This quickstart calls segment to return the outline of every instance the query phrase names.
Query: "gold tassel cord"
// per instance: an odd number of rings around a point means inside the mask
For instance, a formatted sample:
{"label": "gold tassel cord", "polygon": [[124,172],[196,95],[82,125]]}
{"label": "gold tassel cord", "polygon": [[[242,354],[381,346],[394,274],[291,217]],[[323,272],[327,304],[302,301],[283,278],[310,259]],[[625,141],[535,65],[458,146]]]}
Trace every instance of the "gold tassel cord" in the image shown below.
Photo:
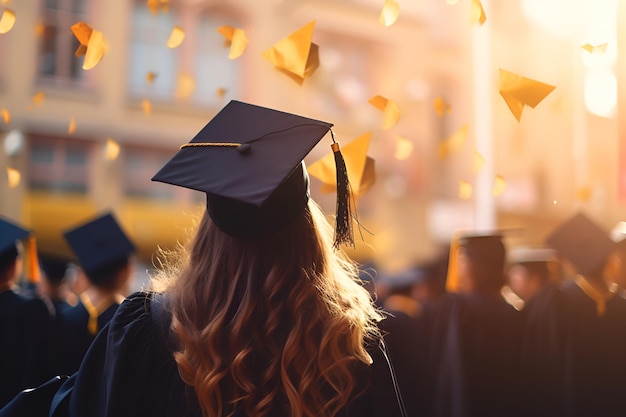
{"label": "gold tassel cord", "polygon": [[98,321],[99,315],[107,309],[115,302],[121,303],[119,296],[117,294],[109,296],[105,298],[96,305],[94,305],[89,297],[85,293],[81,293],[79,297],[83,305],[87,311],[89,316],[88,325],[88,330],[91,335],[96,335],[98,331]]}
{"label": "gold tassel cord", "polygon": [[98,328],[98,318],[99,314],[96,308],[93,304],[89,298],[85,293],[79,295],[81,302],[87,311],[89,316],[89,319],[87,328],[90,334],[93,335],[97,334]]}
{"label": "gold tassel cord", "polygon": [[576,283],[583,292],[596,303],[596,312],[598,317],[602,317],[606,312],[606,303],[616,294],[611,291],[606,291],[604,294],[595,289],[583,276],[579,275],[576,279]]}
{"label": "gold tassel cord", "polygon": [[29,282],[35,284],[40,281],[40,273],[38,255],[37,250],[36,239],[34,235],[31,235],[27,242],[27,278]]}
{"label": "gold tassel cord", "polygon": [[180,146],[180,149],[182,149],[190,147],[238,147],[243,145],[241,143],[229,142],[190,142],[191,143],[187,143]]}
{"label": "gold tassel cord", "polygon": [[446,281],[446,291],[452,293],[458,292],[459,288],[458,264],[457,260],[457,256],[459,245],[459,237],[454,235],[451,240],[449,258],[449,263],[447,276]]}

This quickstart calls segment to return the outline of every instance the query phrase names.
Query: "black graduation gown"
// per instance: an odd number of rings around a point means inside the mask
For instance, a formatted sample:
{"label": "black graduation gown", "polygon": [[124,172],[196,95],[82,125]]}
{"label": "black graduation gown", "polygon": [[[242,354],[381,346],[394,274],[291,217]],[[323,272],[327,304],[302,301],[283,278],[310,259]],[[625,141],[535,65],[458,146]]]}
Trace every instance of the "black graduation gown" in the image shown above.
{"label": "black graduation gown", "polygon": [[[131,416],[169,417],[202,416],[194,391],[181,380],[172,353],[172,348],[168,333],[171,317],[163,308],[153,309],[154,302],[163,302],[162,296],[151,302],[155,294],[137,293],[127,298],[118,310],[113,319],[97,336],[86,355],[79,370],[60,390],[67,392],[71,386],[68,416],[112,417]],[[359,370],[358,383],[367,385],[367,390],[365,394],[355,399],[349,409],[343,412],[342,416],[377,417],[397,417],[401,415],[389,369],[381,350],[374,348],[371,352],[374,363]]]}
{"label": "black graduation gown", "polygon": [[[54,347],[54,352],[51,359],[54,375],[71,375],[77,371],[84,356],[95,337],[89,332],[88,328],[89,314],[80,300],[76,306],[63,309],[59,311],[54,326],[52,343]],[[111,320],[119,306],[117,303],[114,303],[98,316],[98,329],[102,329]]]}
{"label": "black graduation gown", "polygon": [[49,375],[47,360],[47,345],[46,345],[51,318],[47,307],[41,299],[35,298],[30,299],[17,294],[10,290],[0,293],[0,407],[6,404],[21,390],[39,385],[47,379]]}
{"label": "black graduation gown", "polygon": [[560,287],[549,288],[536,296],[528,306],[522,361],[526,385],[525,404],[527,415],[541,417],[583,417],[592,416],[609,417],[626,415],[626,300],[616,295],[606,302],[606,313],[600,317],[597,313],[596,304],[575,282],[568,282]]}
{"label": "black graduation gown", "polygon": [[418,317],[414,317],[402,311],[388,308],[384,308],[390,315],[380,325],[392,364],[395,370],[399,386],[402,393],[408,416],[421,416],[423,407],[426,400],[424,386],[430,382],[425,379],[424,357],[426,348],[426,339]]}
{"label": "black graduation gown", "polygon": [[466,295],[448,294],[443,297],[430,309],[426,309],[423,317],[430,341],[427,359],[431,391],[428,395],[433,398],[427,414],[436,417],[499,417],[515,415],[516,406],[514,401],[517,393],[517,382],[519,378],[519,362],[521,339],[521,315],[502,299],[479,294]]}

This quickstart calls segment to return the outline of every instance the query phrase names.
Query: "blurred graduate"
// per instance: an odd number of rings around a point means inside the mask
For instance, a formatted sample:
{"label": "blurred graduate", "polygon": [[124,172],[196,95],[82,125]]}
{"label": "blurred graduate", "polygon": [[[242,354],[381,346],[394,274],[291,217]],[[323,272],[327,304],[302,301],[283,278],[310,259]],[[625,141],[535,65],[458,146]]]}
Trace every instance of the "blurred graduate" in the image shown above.
{"label": "blurred graduate", "polygon": [[77,371],[84,355],[97,334],[111,319],[124,298],[123,291],[132,274],[132,261],[135,247],[121,227],[112,213],[104,213],[94,219],[89,220],[67,231],[64,236],[75,254],[82,271],[89,285],[79,296],[77,305],[59,312],[54,337],[57,342],[52,361],[53,368],[58,375],[70,375]]}
{"label": "blurred graduate", "polygon": [[556,253],[552,248],[520,246],[512,249],[507,257],[507,273],[508,285],[503,287],[502,294],[506,301],[518,310],[522,310],[539,293],[543,291],[548,287],[557,284],[560,279],[560,271],[559,264],[556,258]]}
{"label": "blurred graduate", "polygon": [[526,384],[525,407],[527,415],[542,417],[624,416],[626,409],[626,300],[616,295],[607,279],[607,270],[610,258],[616,248],[607,231],[584,213],[579,212],[565,221],[548,236],[547,243],[557,250],[566,270],[572,274],[559,286],[537,295],[529,308],[524,341],[523,358],[524,379]]}
{"label": "blurred graduate", "polygon": [[48,376],[47,360],[47,339],[51,319],[48,309],[42,300],[34,297],[28,298],[18,294],[13,290],[22,271],[21,254],[20,248],[24,247],[18,243],[29,236],[30,232],[8,219],[0,217],[0,380],[0,407],[6,404],[21,390],[33,387],[43,382]]}
{"label": "blurred graduate", "polygon": [[465,417],[510,416],[515,415],[521,333],[521,314],[507,303],[500,294],[505,281],[505,262],[506,252],[502,235],[498,233],[463,233],[454,237],[451,244],[447,286],[449,293],[442,297],[432,310],[425,310],[423,318],[427,332],[429,346],[427,351],[428,377],[431,381],[429,396],[432,400],[425,415],[440,417]]}
{"label": "blurred graduate", "polygon": [[67,281],[67,276],[70,265],[69,260],[63,257],[44,254],[39,255],[41,271],[41,278],[38,284],[38,292],[49,305],[49,306],[55,318],[67,311],[72,305],[68,300],[74,298],[69,289]]}
{"label": "blurred graduate", "polygon": [[391,360],[395,367],[399,386],[402,392],[408,416],[420,416],[425,400],[423,386],[426,382],[423,357],[426,347],[426,339],[419,318],[422,312],[422,305],[414,296],[416,287],[426,285],[427,271],[417,267],[411,267],[398,273],[384,276],[377,280],[377,288],[384,288],[385,297],[381,300],[382,308],[389,316],[381,322],[381,327]]}

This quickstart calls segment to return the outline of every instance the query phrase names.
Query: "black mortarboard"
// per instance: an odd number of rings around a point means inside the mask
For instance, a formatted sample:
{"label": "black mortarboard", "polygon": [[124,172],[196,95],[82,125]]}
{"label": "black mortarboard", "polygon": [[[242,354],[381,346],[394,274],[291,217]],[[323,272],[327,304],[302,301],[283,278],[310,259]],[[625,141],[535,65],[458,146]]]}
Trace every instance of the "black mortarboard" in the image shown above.
{"label": "black mortarboard", "polygon": [[468,234],[459,236],[458,244],[460,248],[464,248],[467,254],[470,258],[477,257],[481,258],[486,257],[490,257],[494,255],[500,256],[504,256],[504,245],[502,239],[502,234],[498,233],[489,234],[485,233],[486,234]]}
{"label": "black mortarboard", "polygon": [[0,253],[6,251],[15,247],[16,242],[30,234],[30,231],[23,228],[8,219],[4,217],[0,216]]}
{"label": "black mortarboard", "polygon": [[607,231],[606,231],[583,213],[578,213],[559,226],[547,237],[546,242],[555,249],[575,267],[578,273],[585,275],[595,272],[604,265],[608,257],[615,248],[615,243],[610,239]]}
{"label": "black mortarboard", "polygon": [[64,233],[64,236],[78,259],[82,267],[88,275],[117,262],[125,260],[135,251],[135,247],[121,228],[112,213],[106,213],[95,219],[84,223]]}
{"label": "black mortarboard", "polygon": [[464,254],[473,262],[485,265],[497,269],[504,269],[504,263],[506,255],[506,249],[503,242],[504,231],[497,230],[493,231],[473,231],[459,232],[453,237],[451,241],[446,282],[446,289],[449,293],[458,291],[459,281],[457,259],[458,252],[462,249]]}
{"label": "black mortarboard", "polygon": [[48,281],[58,283],[62,282],[66,275],[68,267],[70,262],[68,258],[52,255],[40,254],[39,259],[40,266],[46,277]]}
{"label": "black mortarboard", "polygon": [[[232,100],[187,144],[183,145],[179,151],[151,180],[157,181],[205,192],[207,196],[207,210],[214,223],[225,233],[238,238],[256,238],[269,235],[277,231],[294,219],[307,205],[309,194],[308,176],[302,160],[331,129],[332,124],[276,110]],[[344,227],[350,227],[347,191],[348,186],[345,164],[341,170],[345,182],[341,192],[344,198],[338,200],[338,220],[337,233],[347,233],[341,230],[340,221]],[[335,239],[336,244],[351,241],[351,230],[348,240]],[[335,156],[343,161],[337,145]]]}

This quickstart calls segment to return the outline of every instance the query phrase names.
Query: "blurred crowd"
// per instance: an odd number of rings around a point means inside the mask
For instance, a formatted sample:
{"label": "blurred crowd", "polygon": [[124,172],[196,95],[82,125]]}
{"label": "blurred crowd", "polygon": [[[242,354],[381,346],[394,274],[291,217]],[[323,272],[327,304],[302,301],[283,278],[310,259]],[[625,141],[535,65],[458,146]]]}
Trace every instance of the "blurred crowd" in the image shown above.
{"label": "blurred crowd", "polygon": [[[381,324],[385,342],[408,415],[433,417],[544,416],[618,416],[626,413],[626,312],[626,223],[620,223],[609,233],[584,213],[578,213],[554,230],[542,247],[506,247],[506,231],[460,233],[435,257],[396,274],[381,275],[374,264],[361,265],[361,279],[386,317]],[[95,335],[106,325],[129,290],[134,247],[110,212],[70,230],[64,235],[77,257],[70,260],[32,252],[36,248],[27,243],[31,232],[6,219],[0,219],[0,325],[4,352],[0,359],[0,408],[22,389],[36,386],[55,375],[70,375],[76,372]],[[39,269],[28,265],[36,259]]]}

